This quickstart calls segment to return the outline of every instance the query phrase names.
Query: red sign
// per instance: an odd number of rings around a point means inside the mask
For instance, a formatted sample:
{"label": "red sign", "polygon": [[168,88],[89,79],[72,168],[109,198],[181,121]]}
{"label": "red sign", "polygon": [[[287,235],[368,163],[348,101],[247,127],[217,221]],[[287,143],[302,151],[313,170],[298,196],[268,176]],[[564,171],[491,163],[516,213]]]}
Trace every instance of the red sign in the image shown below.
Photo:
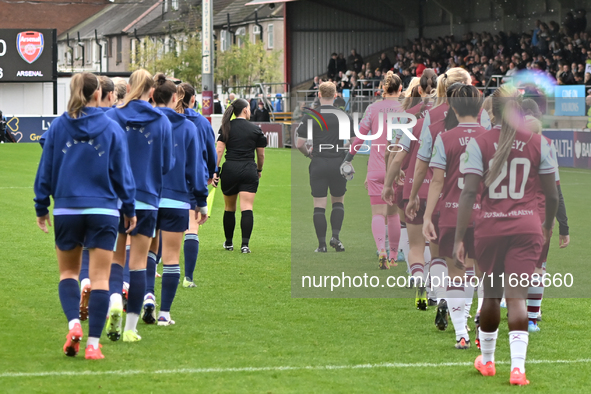
{"label": "red sign", "polygon": [[27,32],[22,32],[17,35],[17,40],[16,47],[17,45],[17,50],[22,59],[31,64],[37,60],[41,55],[43,51],[44,45],[44,38],[42,33],[38,32],[30,31],[25,31]]}
{"label": "red sign", "polygon": [[259,126],[260,126],[262,131],[267,139],[267,148],[283,148],[283,124],[279,123],[264,123],[254,122]]}

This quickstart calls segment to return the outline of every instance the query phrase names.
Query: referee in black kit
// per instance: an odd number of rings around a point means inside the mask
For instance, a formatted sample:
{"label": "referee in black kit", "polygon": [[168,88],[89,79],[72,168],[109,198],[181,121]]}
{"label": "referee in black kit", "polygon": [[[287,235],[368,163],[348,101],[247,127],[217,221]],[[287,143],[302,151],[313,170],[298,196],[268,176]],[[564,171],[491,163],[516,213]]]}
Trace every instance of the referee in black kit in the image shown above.
{"label": "referee in black kit", "polygon": [[[218,168],[225,150],[226,154],[225,162],[219,175],[221,182],[221,189],[224,195],[225,209],[223,220],[224,231],[226,240],[223,245],[226,250],[233,251],[233,236],[236,222],[235,215],[237,198],[240,196],[242,241],[241,248],[241,253],[250,253],[249,244],[254,222],[253,215],[253,205],[264,163],[264,150],[267,145],[267,140],[260,127],[250,122],[250,105],[245,99],[237,99],[226,108],[223,116],[220,133],[216,147],[218,160],[217,164]],[[214,174],[213,185],[217,186],[218,174]],[[232,115],[237,117],[231,121]],[[255,150],[257,159],[255,163]]]}
{"label": "referee in black kit", "polygon": [[[327,123],[320,122],[321,126],[307,113],[302,119],[296,130],[298,149],[307,157],[312,158],[309,168],[311,192],[314,202],[314,210],[313,221],[319,245],[315,252],[327,253],[326,241],[327,223],[325,212],[327,201],[328,190],[330,189],[332,208],[330,219],[332,230],[332,236],[329,245],[339,252],[346,251],[339,238],[339,234],[341,229],[344,217],[344,198],[347,180],[341,174],[340,168],[348,150],[342,140],[339,140],[339,122],[336,114],[322,113],[322,109],[340,110],[333,106],[336,95],[336,86],[331,82],[324,82],[319,87],[318,91],[320,106],[316,109]],[[308,120],[311,120],[312,128],[312,148],[310,152],[306,146],[308,134]],[[349,118],[350,129],[348,138],[352,137],[353,130],[352,123]]]}

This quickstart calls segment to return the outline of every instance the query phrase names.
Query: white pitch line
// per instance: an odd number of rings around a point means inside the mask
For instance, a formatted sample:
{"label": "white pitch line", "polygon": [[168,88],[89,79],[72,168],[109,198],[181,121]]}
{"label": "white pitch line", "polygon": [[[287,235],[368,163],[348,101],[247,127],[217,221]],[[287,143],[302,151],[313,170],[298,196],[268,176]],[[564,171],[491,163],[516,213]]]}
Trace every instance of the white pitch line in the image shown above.
{"label": "white pitch line", "polygon": [[32,186],[24,187],[1,187],[0,185],[0,189],[30,189],[34,188]]}
{"label": "white pitch line", "polygon": [[[98,375],[123,375],[156,374],[168,375],[179,374],[197,374],[220,373],[261,372],[291,371],[306,370],[343,370],[366,369],[389,368],[419,368],[458,367],[469,367],[473,365],[473,362],[449,362],[447,363],[388,363],[345,365],[303,366],[250,367],[224,368],[169,369],[170,370],[156,370],[152,371],[140,370],[86,371],[60,371],[38,372],[8,372],[0,374],[0,378],[36,377],[65,376]],[[527,360],[526,364],[564,364],[591,363],[591,359],[577,359],[573,360]],[[510,361],[496,361],[496,363],[501,365],[510,364]]]}

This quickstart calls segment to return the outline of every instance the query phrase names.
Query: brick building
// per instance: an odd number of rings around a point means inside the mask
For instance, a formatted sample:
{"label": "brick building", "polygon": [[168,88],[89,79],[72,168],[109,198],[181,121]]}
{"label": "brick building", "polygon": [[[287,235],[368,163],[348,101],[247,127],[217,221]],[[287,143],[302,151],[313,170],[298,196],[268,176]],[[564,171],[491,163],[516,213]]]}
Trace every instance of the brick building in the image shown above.
{"label": "brick building", "polygon": [[58,35],[75,25],[89,18],[99,12],[109,4],[109,0],[37,0],[34,2],[16,2],[12,3],[4,2],[0,2],[0,28],[31,29],[53,28],[57,29]]}

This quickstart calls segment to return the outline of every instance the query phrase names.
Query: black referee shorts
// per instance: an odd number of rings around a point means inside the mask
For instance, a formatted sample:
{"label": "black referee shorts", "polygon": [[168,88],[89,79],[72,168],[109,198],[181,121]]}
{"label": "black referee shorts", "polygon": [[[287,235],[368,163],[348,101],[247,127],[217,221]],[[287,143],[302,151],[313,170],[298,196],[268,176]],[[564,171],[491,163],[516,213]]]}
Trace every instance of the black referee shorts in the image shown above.
{"label": "black referee shorts", "polygon": [[344,195],[346,191],[346,180],[340,173],[340,169],[343,159],[341,158],[331,158],[313,157],[309,166],[311,193],[313,197],[318,198],[327,197],[329,188],[331,196],[336,197],[340,197]]}
{"label": "black referee shorts", "polygon": [[257,164],[253,161],[226,161],[223,165],[220,174],[221,189],[223,194],[229,196],[235,195],[241,192],[245,192],[256,193],[258,189],[259,181],[257,170]]}

